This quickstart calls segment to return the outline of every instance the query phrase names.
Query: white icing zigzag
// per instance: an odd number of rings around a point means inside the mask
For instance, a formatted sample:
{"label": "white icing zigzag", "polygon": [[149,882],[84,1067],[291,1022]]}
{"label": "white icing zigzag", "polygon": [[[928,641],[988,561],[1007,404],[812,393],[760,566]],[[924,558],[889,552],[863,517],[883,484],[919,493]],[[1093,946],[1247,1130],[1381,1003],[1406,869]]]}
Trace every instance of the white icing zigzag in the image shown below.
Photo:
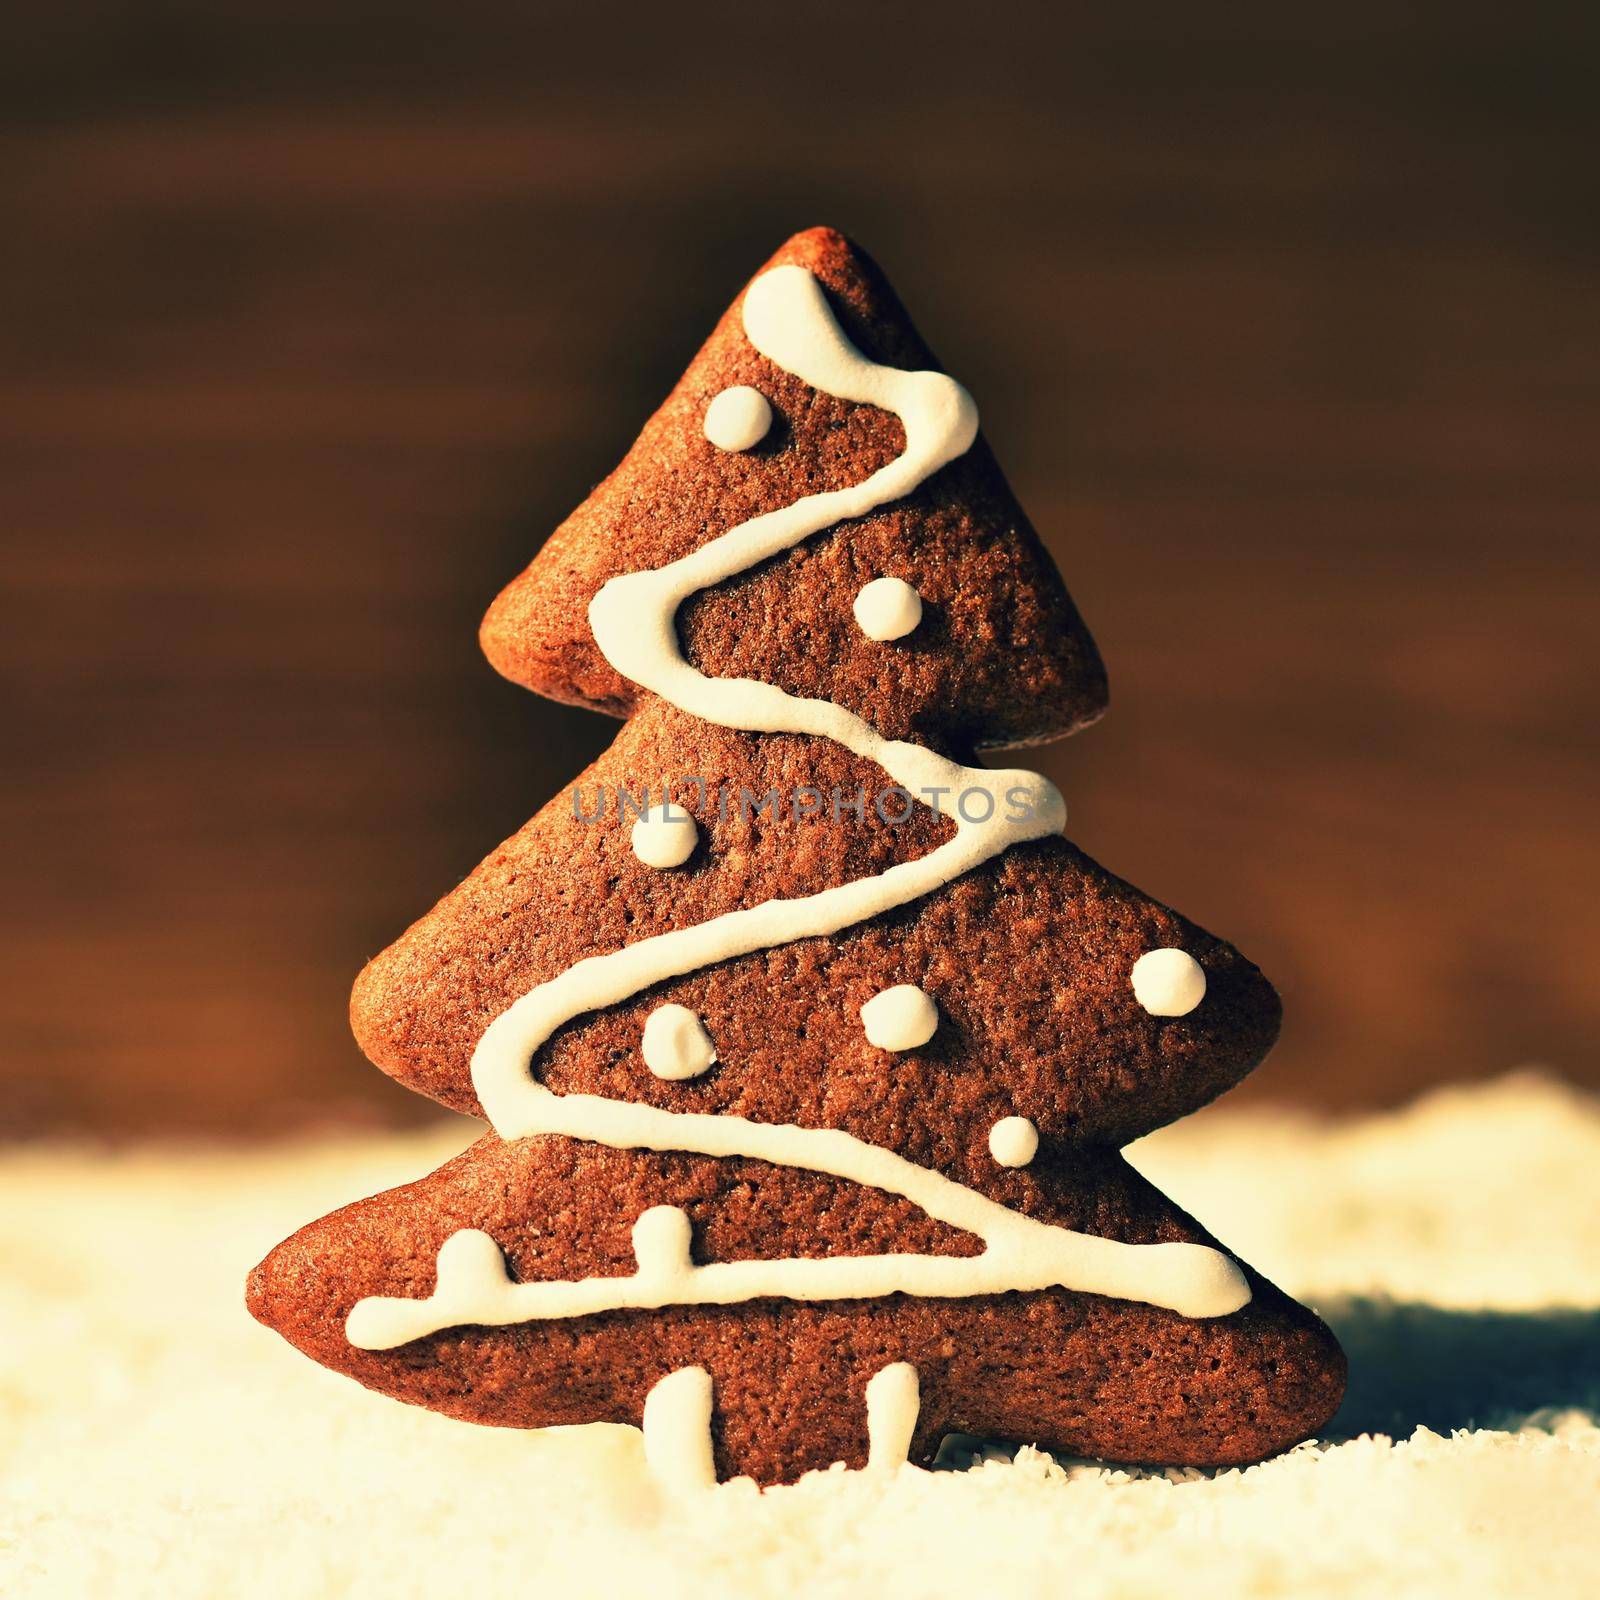
{"label": "white icing zigzag", "polygon": [[554,1133],[618,1147],[747,1157],[832,1175],[910,1199],[934,1218],[979,1236],[986,1248],[976,1257],[889,1255],[691,1264],[687,1215],[671,1207],[651,1208],[634,1228],[639,1271],[628,1277],[514,1284],[498,1245],[474,1229],[454,1234],[440,1250],[438,1286],[427,1300],[369,1297],[351,1311],[346,1334],[358,1348],[389,1348],[450,1326],[505,1324],[626,1307],[729,1303],[760,1297],[804,1299],[873,1298],[897,1292],[945,1297],[1059,1287],[1163,1305],[1191,1317],[1224,1315],[1247,1303],[1251,1293],[1239,1268],[1221,1252],[1194,1244],[1131,1245],[1053,1227],[1011,1211],[956,1181],[846,1133],[665,1109],[593,1095],[552,1093],[531,1074],[532,1057],[560,1026],[675,976],[780,944],[835,933],[924,897],[1016,844],[1062,831],[1066,806],[1050,781],[1033,772],[965,767],[915,744],[884,739],[862,719],[831,702],[799,697],[757,680],[707,678],[686,662],[674,620],[683,601],[834,525],[902,497],[969,448],[977,433],[977,411],[962,386],[943,374],[892,369],[869,361],[849,343],[812,274],[788,265],[764,273],[746,291],[743,312],[746,335],[763,355],[821,392],[890,410],[903,423],[907,446],[898,458],[856,486],[814,495],[748,521],[666,567],[612,579],[591,602],[590,623],[605,658],[632,681],[710,723],[753,732],[794,732],[826,738],[875,763],[911,794],[989,794],[986,819],[969,822],[970,804],[950,813],[956,834],[927,855],[810,896],[769,901],[583,960],[515,1001],[481,1036],[471,1070],[481,1106],[503,1139]]}

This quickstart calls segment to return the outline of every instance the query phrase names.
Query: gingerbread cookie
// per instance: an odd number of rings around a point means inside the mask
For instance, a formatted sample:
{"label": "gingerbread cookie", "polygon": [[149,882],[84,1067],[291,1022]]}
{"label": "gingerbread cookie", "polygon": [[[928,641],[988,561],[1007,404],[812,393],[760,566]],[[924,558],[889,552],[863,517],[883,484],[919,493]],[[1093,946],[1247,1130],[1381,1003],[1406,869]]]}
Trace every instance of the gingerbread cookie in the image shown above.
{"label": "gingerbread cookie", "polygon": [[408,1086],[489,1120],[495,1131],[425,1180],[337,1211],[278,1246],[250,1278],[250,1309],[311,1356],[380,1390],[473,1421],[529,1427],[600,1420],[642,1423],[651,1466],[678,1484],[746,1474],[772,1484],[816,1467],[927,1462],[945,1432],[989,1433],[1117,1460],[1224,1465],[1257,1459],[1313,1433],[1338,1405],[1344,1360],[1325,1326],[1235,1259],[1124,1163],[1120,1145],[1206,1103],[1263,1059],[1279,1026],[1275,991],[1239,953],[1115,878],[1065,841],[1062,797],[1037,773],[978,764],[972,752],[1067,733],[1104,709],[1105,673],[1081,619],[980,437],[972,398],[938,369],[874,265],[836,233],[793,238],[748,286],[622,464],[491,607],[482,639],[498,668],[541,692],[629,717],[612,749],[361,974],[351,1016],[370,1059]]}

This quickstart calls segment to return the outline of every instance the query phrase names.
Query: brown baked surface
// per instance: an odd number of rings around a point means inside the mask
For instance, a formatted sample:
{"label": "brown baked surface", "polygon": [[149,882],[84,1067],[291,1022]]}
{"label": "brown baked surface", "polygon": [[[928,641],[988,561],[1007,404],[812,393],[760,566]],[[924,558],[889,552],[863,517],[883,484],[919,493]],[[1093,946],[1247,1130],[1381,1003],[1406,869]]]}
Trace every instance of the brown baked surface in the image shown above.
{"label": "brown baked surface", "polygon": [[[460,1227],[488,1231],[522,1280],[630,1274],[632,1224],[650,1205],[682,1206],[692,1218],[696,1261],[901,1251],[971,1254],[978,1242],[875,1190],[751,1160],[610,1149],[570,1138],[489,1136],[425,1180],[346,1208],[294,1235],[252,1275],[250,1309],[311,1356],[384,1392],[475,1421],[524,1426],[639,1418],[650,1386],[677,1367],[704,1365],[713,1373],[718,1467],[771,1482],[866,1453],[864,1386],[890,1360],[917,1366],[923,1401],[914,1454],[925,1460],[945,1431],[989,1432],[1110,1459],[1220,1465],[1253,1460],[1312,1434],[1338,1405],[1344,1360],[1321,1322],[1253,1274],[1250,1304],[1212,1321],[1071,1291],[801,1304],[778,1299],[444,1331],[388,1353],[354,1350],[343,1335],[347,1310],[365,1294],[427,1296],[439,1245]],[[529,1065],[550,1090],[848,1132],[936,1170],[1021,1213],[1131,1243],[1207,1236],[1122,1161],[1119,1146],[1212,1100],[1265,1057],[1280,1024],[1277,994],[1245,957],[1053,837],[1016,847],[920,900],[831,937],[800,940],[692,972],[560,1028]],[[753,514],[863,478],[902,447],[895,418],[818,395],[775,369],[745,342],[735,305],[624,461],[490,609],[483,644],[500,670],[541,692],[630,716],[610,750],[361,973],[351,1003],[355,1035],[374,1063],[407,1086],[472,1113],[471,1051],[486,1027],[518,998],[582,960],[774,898],[811,895],[935,850],[954,826],[921,806],[895,826],[875,810],[886,775],[828,740],[713,727],[622,681],[599,655],[585,619],[589,597],[613,574],[663,565]],[[678,618],[686,652],[704,673],[751,676],[847,706],[879,728],[970,762],[973,750],[1068,732],[1103,709],[1105,674],[1072,604],[982,442],[904,502],[825,534],[686,605]],[[870,356],[918,368],[932,361],[875,266],[835,233],[813,229],[777,253],[817,273],[851,336]],[[661,872],[637,860],[615,797],[659,793],[664,780],[699,824],[698,847],[683,867]],[[667,999],[700,1015],[719,1056],[702,1078],[657,1080],[639,1054],[645,1017]],[[925,1047],[892,1054],[867,1043],[859,1008],[885,987],[915,982],[938,1004],[940,1028]],[[717,451],[701,437],[705,403],[731,383],[752,383],[772,398],[780,423],[768,443],[743,455]],[[1185,949],[1206,971],[1205,1000],[1186,1017],[1148,1016],[1129,985],[1136,959],[1167,946]],[[893,645],[864,639],[851,614],[860,585],[885,573],[910,579],[929,602],[922,626]],[[987,1149],[993,1123],[1020,1114],[1038,1126],[1040,1151],[1025,1169],[999,1167]],[[751,812],[740,795],[793,797],[820,791],[823,818]],[[863,816],[831,816],[833,794],[867,797]]]}

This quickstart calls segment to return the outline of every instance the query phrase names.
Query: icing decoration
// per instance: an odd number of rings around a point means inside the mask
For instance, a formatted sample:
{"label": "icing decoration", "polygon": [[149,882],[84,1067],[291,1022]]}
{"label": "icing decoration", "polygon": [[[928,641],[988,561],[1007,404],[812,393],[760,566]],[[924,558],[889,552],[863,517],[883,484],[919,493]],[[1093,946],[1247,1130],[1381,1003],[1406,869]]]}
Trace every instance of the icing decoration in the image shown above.
{"label": "icing decoration", "polygon": [[[661,1112],[686,1124],[649,1148],[695,1150],[715,1156],[742,1155],[846,1178],[909,1199],[933,1218],[980,1237],[986,1249],[970,1257],[898,1253],[693,1263],[688,1213],[675,1206],[651,1206],[635,1221],[632,1237],[637,1269],[630,1275],[516,1282],[496,1241],[480,1230],[462,1229],[446,1239],[438,1254],[436,1287],[428,1298],[368,1297],[356,1303],[346,1320],[346,1336],[358,1349],[390,1349],[452,1326],[502,1326],[624,1309],[656,1309],[671,1305],[726,1305],[769,1296],[805,1301],[878,1298],[894,1293],[953,1298],[1059,1287],[1156,1304],[1190,1317],[1224,1315],[1247,1303],[1251,1293],[1236,1264],[1216,1249],[1179,1242],[1133,1245],[1056,1227],[1023,1215],[940,1173],[840,1131],[758,1123],[734,1116]],[[566,1095],[613,1107],[624,1103]]]}
{"label": "icing decoration", "polygon": [[896,577],[880,577],[864,585],[857,595],[853,609],[858,626],[868,638],[882,642],[893,641],[912,633],[921,622],[923,609],[921,596],[913,586]]}
{"label": "icing decoration", "polygon": [[898,1053],[925,1045],[938,1029],[939,1015],[936,1004],[921,988],[911,984],[901,984],[882,991],[859,1009],[868,1042],[877,1047]]}
{"label": "icing decoration", "polygon": [[717,1483],[710,1427],[712,1414],[713,1390],[711,1375],[702,1367],[681,1368],[656,1383],[647,1396],[643,1411],[642,1428],[647,1469],[659,1485],[670,1493],[685,1493],[713,1487]]}
{"label": "icing decoration", "polygon": [[[647,1470],[660,1487],[672,1495],[713,1488],[717,1484],[711,1428],[714,1393],[713,1380],[703,1367],[689,1367],[676,1370],[653,1385],[644,1405],[642,1429]],[[897,1361],[877,1371],[865,1389],[868,1443],[867,1472],[890,1472],[907,1463],[920,1410],[920,1388],[917,1370],[911,1363]]]}
{"label": "icing decoration", "polygon": [[361,1349],[391,1348],[445,1328],[575,1316],[613,1308],[732,1303],[758,1297],[870,1299],[898,1292],[949,1297],[1057,1287],[1161,1305],[1193,1317],[1226,1315],[1248,1302],[1251,1290],[1235,1262],[1215,1248],[1185,1243],[1133,1245],[1051,1226],[1002,1206],[963,1184],[840,1130],[760,1123],[736,1116],[680,1112],[588,1094],[555,1095],[531,1071],[536,1051],[564,1024],[682,974],[774,946],[832,934],[922,898],[1016,844],[1062,831],[1066,805],[1049,780],[1028,771],[967,767],[909,742],[887,740],[849,710],[753,679],[704,677],[682,657],[674,620],[683,602],[832,526],[902,497],[971,446],[977,431],[976,408],[962,387],[944,374],[887,368],[863,358],[841,331],[814,276],[784,265],[752,282],[742,304],[745,332],[758,352],[821,392],[892,411],[902,422],[906,443],[901,456],[853,486],[812,495],[751,519],[662,568],[615,577],[591,601],[589,622],[604,656],[624,676],[702,720],[743,731],[803,733],[831,740],[877,765],[910,794],[983,792],[992,801],[979,822],[958,806],[953,836],[926,855],[809,896],[768,901],[585,959],[514,1001],[481,1035],[471,1073],[483,1111],[503,1139],[553,1133],[624,1148],[737,1156],[828,1174],[907,1198],[934,1218],[980,1237],[985,1249],[972,1258],[895,1254],[692,1264],[684,1215],[668,1237],[657,1207],[634,1244],[639,1271],[619,1278],[513,1283],[498,1245],[479,1230],[461,1230],[440,1247],[437,1287],[425,1300],[371,1297],[352,1308],[346,1334]]}
{"label": "icing decoration", "polygon": [[641,1050],[647,1068],[658,1078],[673,1081],[687,1080],[703,1074],[717,1059],[715,1049],[699,1017],[687,1007],[667,1002],[656,1008],[647,1019],[643,1031]]}
{"label": "icing decoration", "polygon": [[772,421],[772,410],[767,398],[751,386],[739,385],[722,391],[712,399],[706,410],[703,427],[705,437],[721,450],[741,453],[751,448],[768,434]]}
{"label": "icing decoration", "polygon": [[688,811],[669,800],[658,805],[649,806],[634,824],[630,836],[634,854],[645,864],[658,869],[672,869],[685,863],[693,853],[699,838],[697,825]]}
{"label": "icing decoration", "polygon": [[1136,999],[1149,1014],[1161,1017],[1175,1017],[1188,1014],[1197,1008],[1205,996],[1207,984],[1204,970],[1188,952],[1174,948],[1164,948],[1146,952],[1133,964],[1130,979]]}
{"label": "icing decoration", "polygon": [[916,1368],[908,1362],[896,1362],[879,1370],[868,1383],[865,1392],[869,1440],[868,1470],[891,1470],[907,1462],[920,1410],[920,1385]]}
{"label": "icing decoration", "polygon": [[1010,1168],[1021,1168],[1031,1163],[1037,1153],[1039,1142],[1038,1129],[1030,1119],[1019,1116],[1009,1116],[996,1122],[990,1130],[988,1144],[991,1155],[998,1164]]}

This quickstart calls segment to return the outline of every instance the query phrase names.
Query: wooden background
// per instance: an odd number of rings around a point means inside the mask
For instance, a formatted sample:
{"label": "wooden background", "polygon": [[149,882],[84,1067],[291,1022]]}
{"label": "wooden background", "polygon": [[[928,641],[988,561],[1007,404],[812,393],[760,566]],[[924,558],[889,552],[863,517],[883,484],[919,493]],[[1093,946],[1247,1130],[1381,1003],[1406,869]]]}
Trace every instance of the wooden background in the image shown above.
{"label": "wooden background", "polygon": [[1600,400],[1600,104],[1593,8],[1399,8],[1196,8],[443,6],[408,10],[191,0],[139,8],[30,2],[0,21],[0,526],[3,530],[6,916],[0,938],[5,1131],[264,1130],[334,1118],[406,1119],[427,1109],[360,1061],[342,1016],[354,971],[602,747],[612,727],[499,683],[475,652],[484,604],[618,455],[744,277],[789,230],[823,220],[853,231],[883,260],[938,350],[981,400],[987,428],[1103,645],[1114,683],[1110,718],[1047,758],[1091,852],[1255,955],[1284,991],[1290,1020],[1281,1049],[1242,1093],[1355,1105],[1534,1061],[1600,1083],[1596,825]]}

